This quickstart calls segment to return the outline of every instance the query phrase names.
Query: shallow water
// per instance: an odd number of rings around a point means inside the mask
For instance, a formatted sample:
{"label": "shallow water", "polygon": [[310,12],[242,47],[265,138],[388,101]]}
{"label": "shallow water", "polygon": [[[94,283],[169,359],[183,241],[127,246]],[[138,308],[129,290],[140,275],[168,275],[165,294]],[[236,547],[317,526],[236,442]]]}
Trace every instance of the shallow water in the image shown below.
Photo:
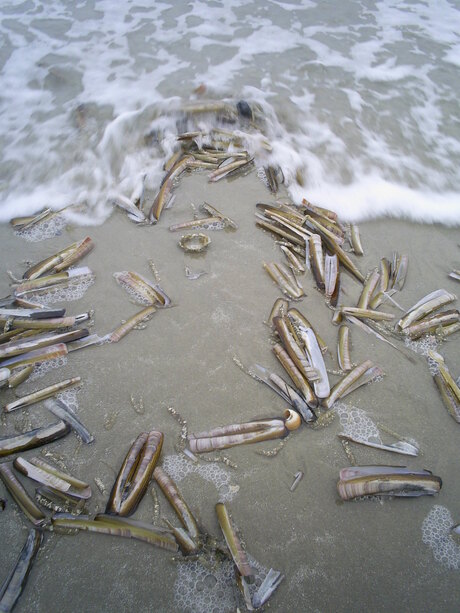
{"label": "shallow water", "polygon": [[[270,154],[248,135],[258,163],[280,164],[287,182],[282,198],[307,199],[337,211],[342,219],[380,219],[360,224],[365,257],[354,259],[364,273],[395,250],[409,254],[409,275],[398,300],[406,309],[427,293],[441,287],[458,294],[458,284],[446,274],[459,266],[458,229],[437,224],[421,225],[381,215],[459,225],[459,126],[457,118],[459,48],[458,7],[452,2],[426,3],[350,2],[346,8],[332,2],[161,2],[149,7],[136,3],[82,2],[49,4],[30,0],[1,4],[0,32],[3,37],[0,221],[43,208],[85,202],[89,207],[54,239],[28,243],[0,224],[1,268],[21,275],[27,260],[37,261],[89,233],[97,247],[84,261],[97,278],[78,301],[66,303],[69,315],[95,309],[95,331],[103,335],[140,309],[112,279],[115,271],[132,270],[151,278],[147,260],[152,258],[174,307],[156,312],[143,331],[133,331],[118,344],[87,348],[69,355],[66,365],[18,388],[21,395],[71,376],[82,376],[78,414],[97,439],[92,445],[81,447],[73,434],[47,448],[61,455],[70,472],[92,483],[91,513],[103,510],[114,479],[129,446],[140,431],[157,428],[165,433],[163,458],[204,530],[217,537],[220,533],[213,505],[225,497],[251,557],[265,569],[274,567],[287,577],[270,603],[271,611],[371,609],[381,611],[458,610],[460,553],[444,532],[449,521],[459,523],[458,426],[446,412],[422,355],[409,353],[415,362],[352,327],[352,361],[371,359],[385,370],[385,378],[347,397],[345,407],[364,410],[369,419],[419,443],[420,457],[411,459],[353,445],[358,464],[397,464],[429,469],[444,480],[439,497],[339,503],[336,487],[339,470],[349,463],[336,436],[341,430],[338,416],[327,429],[300,428],[274,458],[256,453],[276,443],[251,445],[225,452],[237,468],[203,462],[191,474],[173,449],[180,427],[166,409],[171,405],[186,419],[191,432],[265,416],[280,416],[286,405],[267,388],[247,376],[232,361],[236,354],[245,365],[260,363],[280,373],[265,320],[279,292],[262,268],[262,262],[284,259],[273,238],[254,226],[255,203],[275,201],[255,174],[210,185],[204,172],[181,177],[174,203],[155,227],[137,227],[108,204],[116,193],[130,197],[145,173],[150,198],[160,184],[163,159],[175,146],[177,107],[203,82],[207,97],[261,105]],[[226,565],[205,573],[201,564],[177,565],[171,555],[138,542],[96,535],[48,535],[17,607],[17,611],[150,611],[231,611],[237,606]],[[169,233],[169,225],[193,218],[191,202],[198,206],[206,200],[237,221],[239,230],[207,232],[213,241],[205,255],[185,255],[177,245],[181,233]],[[0,581],[7,575],[25,540],[27,522],[10,500],[0,516]],[[335,353],[337,333],[323,299],[308,272],[301,279],[307,295],[298,305],[329,344],[328,367],[337,368]],[[51,422],[42,405],[4,418],[1,434]],[[439,347],[455,378],[459,376],[458,339],[454,336]],[[342,302],[355,305],[360,285],[344,273]],[[147,493],[134,517],[152,522],[155,504]],[[146,146],[143,136],[153,129],[161,138],[157,146]],[[144,400],[145,412],[139,415],[131,406],[130,396]],[[208,273],[195,280],[186,279],[185,267]],[[296,471],[306,473],[294,493],[289,490]],[[8,278],[1,274],[0,296],[9,293]],[[175,519],[160,496],[161,515]],[[15,396],[2,390],[2,404]],[[383,442],[395,440],[381,431]]]}
{"label": "shallow water", "polygon": [[[0,220],[48,205],[56,207],[85,200],[92,208],[89,221],[107,216],[106,200],[113,191],[129,195],[145,172],[154,189],[161,179],[160,153],[144,145],[142,139],[150,124],[159,128],[157,115],[190,98],[196,86],[205,85],[207,97],[236,100],[243,98],[262,105],[267,121],[267,133],[272,146],[271,161],[281,165],[293,199],[299,201],[304,196],[328,207],[332,201],[344,218],[359,220],[385,214],[425,221],[460,222],[457,193],[460,183],[458,101],[458,67],[460,63],[459,14],[456,2],[349,2],[339,8],[336,2],[192,2],[159,2],[150,7],[135,2],[121,3],[84,1],[72,3],[30,0],[4,3],[0,9],[0,34],[3,40],[2,64],[1,191]],[[175,126],[163,121],[163,149],[170,145]],[[268,156],[263,150],[256,152],[261,161]]]}
{"label": "shallow water", "polygon": [[[121,213],[114,214],[104,225],[90,229],[97,248],[84,261],[96,273],[96,281],[79,301],[67,304],[68,314],[95,308],[95,331],[102,335],[138,309],[111,277],[116,270],[133,270],[150,277],[146,258],[153,258],[164,288],[177,306],[156,313],[143,331],[133,331],[118,344],[84,349],[69,356],[66,366],[25,387],[22,393],[77,374],[84,380],[78,399],[80,417],[97,438],[92,445],[80,447],[72,435],[47,447],[62,456],[69,470],[94,485],[90,510],[103,509],[114,478],[130,443],[141,430],[159,428],[165,433],[164,458],[175,454],[173,446],[180,429],[166,408],[173,405],[187,421],[191,432],[281,412],[286,407],[272,392],[243,373],[231,360],[235,354],[247,365],[258,362],[281,373],[271,350],[270,332],[263,322],[279,292],[262,269],[262,260],[282,260],[272,238],[254,226],[254,202],[271,199],[254,174],[228,183],[208,184],[202,173],[182,178],[174,205],[156,227],[136,227]],[[428,468],[443,478],[443,488],[437,498],[339,503],[335,485],[340,469],[349,463],[336,436],[341,430],[337,417],[327,429],[313,430],[304,427],[292,436],[277,457],[261,457],[257,450],[274,448],[273,442],[232,449],[225,453],[237,466],[236,470],[217,464],[230,475],[207,473],[214,482],[192,473],[180,481],[180,488],[204,528],[214,536],[220,535],[213,505],[230,492],[228,505],[245,541],[248,552],[265,568],[272,566],[287,576],[271,603],[272,611],[373,609],[378,610],[423,610],[429,600],[435,610],[456,611],[459,595],[458,572],[435,560],[432,549],[422,541],[422,523],[436,504],[447,508],[458,523],[460,494],[457,473],[458,426],[443,407],[424,358],[414,353],[415,365],[398,352],[352,328],[352,361],[368,358],[383,366],[385,378],[352,394],[344,403],[364,410],[374,423],[381,423],[421,445],[418,459],[353,446],[358,464],[386,463]],[[209,611],[211,599],[219,611],[235,609],[224,605],[233,594],[211,589],[206,601],[206,582],[194,573],[194,566],[178,568],[171,555],[146,545],[103,536],[82,534],[75,536],[49,535],[17,608],[21,611],[61,610],[68,611],[151,610],[183,610],[185,600],[193,611]],[[429,227],[388,220],[362,224],[361,231],[365,254],[357,263],[365,271],[394,249],[404,252],[410,246],[409,276],[399,300],[405,308],[438,286],[455,292],[456,284],[445,275],[457,256],[457,231],[439,226]],[[210,232],[212,243],[206,255],[186,256],[177,245],[179,234],[169,232],[168,225],[191,218],[190,203],[208,199],[238,222],[239,230]],[[23,258],[36,260],[85,235],[86,228],[71,228],[58,238],[33,244],[14,237],[9,227],[0,226],[1,240],[6,247],[3,266],[18,273],[24,269]],[[331,348],[328,365],[336,369],[335,347],[337,330],[330,322],[331,315],[308,272],[302,279],[307,296],[297,305],[311,320]],[[0,576],[4,578],[25,538],[25,521],[10,502],[2,515]],[[456,336],[442,345],[441,351],[454,374],[459,374]],[[343,302],[353,305],[360,286],[347,274],[343,275]],[[153,501],[147,494],[134,517],[152,520]],[[28,410],[32,424],[50,422],[42,406]],[[134,413],[129,395],[144,399],[145,415]],[[209,273],[192,282],[185,277],[184,266]],[[23,425],[20,414],[7,417],[6,432]],[[298,469],[306,473],[295,492],[288,491]],[[100,494],[92,479],[100,478],[108,493]],[[162,514],[173,519],[165,501],[160,498]],[[2,276],[1,295],[8,293],[7,283]],[[383,441],[393,442],[392,437],[382,432]]]}

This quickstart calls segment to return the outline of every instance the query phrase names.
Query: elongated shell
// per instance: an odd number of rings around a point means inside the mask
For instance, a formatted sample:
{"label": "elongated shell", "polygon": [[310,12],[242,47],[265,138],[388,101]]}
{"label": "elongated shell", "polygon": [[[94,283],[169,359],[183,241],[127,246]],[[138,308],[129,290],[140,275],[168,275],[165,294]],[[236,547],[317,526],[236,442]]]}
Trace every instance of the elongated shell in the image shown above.
{"label": "elongated shell", "polygon": [[326,254],[325,259],[325,294],[326,300],[332,304],[332,306],[336,306],[338,298],[340,281],[339,272],[339,264],[337,254],[332,255]]}
{"label": "elongated shell", "polygon": [[309,407],[314,408],[318,405],[318,401],[308,382],[297,367],[283,347],[279,344],[277,344],[273,347],[273,351],[281,364],[301,395],[302,395]]}
{"label": "elongated shell", "polygon": [[73,377],[75,378],[68,379],[58,383],[39,390],[5,405],[3,410],[7,413],[17,409],[32,405],[57,394],[62,391],[80,383],[82,379],[79,377]]}
{"label": "elongated shell", "polygon": [[0,347],[0,359],[5,359],[34,350],[59,343],[65,343],[80,339],[85,337],[89,334],[87,329],[80,329],[69,332],[59,333],[46,333],[31,338],[27,337],[12,341]]}
{"label": "elongated shell", "polygon": [[65,422],[75,431],[85,444],[89,444],[94,441],[94,437],[70,409],[65,402],[56,398],[45,400],[45,407],[57,417],[61,419]]}
{"label": "elongated shell", "polygon": [[249,576],[254,574],[252,569],[247,559],[246,553],[244,551],[230,519],[227,509],[224,503],[217,503],[215,509],[216,507],[217,518],[226,542],[232,556],[234,562],[237,567],[240,574],[244,577]]}
{"label": "elongated shell", "polygon": [[153,475],[163,493],[174,509],[184,527],[188,532],[190,536],[193,540],[198,537],[199,533],[196,521],[193,515],[173,480],[171,478],[161,467],[157,466],[153,471]]}
{"label": "elongated shell", "polygon": [[38,530],[30,528],[26,542],[22,549],[15,566],[0,588],[0,611],[4,613],[12,611],[25,585],[33,563],[42,541],[43,537],[42,533]]}
{"label": "elongated shell", "polygon": [[0,478],[16,503],[32,523],[37,526],[41,526],[46,521],[46,517],[41,510],[30,497],[29,495],[22,485],[15,476],[10,467],[9,463],[0,464]]}
{"label": "elongated shell", "polygon": [[325,279],[324,258],[321,239],[320,235],[314,234],[309,238],[310,257],[311,269],[315,278],[317,287],[323,292],[325,288]]}
{"label": "elongated shell", "polygon": [[182,231],[202,228],[206,230],[220,230],[225,228],[225,223],[221,218],[217,217],[208,217],[206,218],[198,219],[172,225],[168,228],[172,232],[182,230]]}
{"label": "elongated shell", "polygon": [[263,267],[272,279],[278,286],[282,292],[292,299],[299,299],[304,295],[304,291],[298,284],[295,278],[286,275],[281,267],[275,263],[267,263],[263,262]]}
{"label": "elongated shell", "polygon": [[289,327],[288,320],[284,317],[274,317],[273,322],[274,328],[278,334],[284,347],[292,360],[302,374],[304,378],[308,380],[312,365],[311,364],[302,350],[297,341],[297,336],[294,330],[290,330]]}
{"label": "elongated shell", "polygon": [[158,193],[153,203],[149,213],[149,220],[154,223],[159,220],[163,209],[167,204],[171,197],[174,181],[187,167],[189,163],[193,160],[193,156],[184,156],[175,163],[164,178]]}
{"label": "elongated shell", "polygon": [[327,372],[325,364],[319,344],[315,334],[312,328],[300,328],[300,334],[311,365],[319,373],[319,379],[313,382],[315,394],[320,399],[329,397],[330,391],[330,386]]}
{"label": "elongated shell", "polygon": [[329,396],[327,399],[323,400],[323,405],[327,408],[331,408],[335,401],[342,397],[345,391],[361,377],[367,370],[373,366],[372,362],[370,360],[366,360],[351,371],[344,377],[333,387]]}
{"label": "elongated shell", "polygon": [[349,329],[347,325],[343,325],[339,328],[338,343],[338,349],[337,354],[339,367],[344,371],[348,371],[352,369],[352,365],[349,352],[350,346]]}
{"label": "elongated shell", "polygon": [[447,409],[449,413],[457,423],[460,423],[460,404],[455,397],[440,374],[436,374],[433,378],[437,386],[444,404]]}
{"label": "elongated shell", "polygon": [[275,569],[270,569],[266,576],[264,580],[253,597],[252,602],[253,607],[257,609],[263,606],[269,599],[273,594],[284,579],[284,575],[283,575],[278,571],[273,570]]}
{"label": "elongated shell", "polygon": [[345,481],[339,480],[337,487],[340,497],[344,500],[350,500],[357,497],[372,495],[383,495],[394,496],[415,497],[423,495],[435,495],[440,491],[442,484],[441,478],[431,475],[416,475],[408,473],[403,475],[399,474],[381,474],[359,477]]}
{"label": "elongated shell", "polygon": [[59,421],[50,425],[38,428],[32,430],[15,436],[5,437],[0,439],[0,457],[15,453],[21,452],[28,449],[43,445],[64,436],[69,433],[70,427],[64,421]]}
{"label": "elongated shell", "polygon": [[362,477],[381,475],[419,475],[426,476],[433,475],[431,471],[425,469],[419,470],[411,470],[404,466],[382,465],[365,465],[363,466],[354,466],[341,469],[339,475],[340,480],[346,481]]}
{"label": "elongated shell", "polygon": [[410,308],[397,324],[398,328],[403,330],[416,321],[423,318],[430,313],[455,300],[457,297],[443,289],[439,289],[427,295]]}
{"label": "elongated shell", "polygon": [[156,312],[156,307],[152,305],[147,307],[146,307],[131,317],[110,333],[106,337],[109,342],[119,342],[123,338],[137,325],[149,319],[152,314]]}
{"label": "elongated shell", "polygon": [[176,541],[170,532],[146,523],[122,517],[118,517],[110,515],[97,515],[95,519],[83,518],[65,514],[55,514],[52,519],[53,526],[58,529],[75,529],[121,537],[137,539],[170,551],[177,551],[178,549]]}
{"label": "elongated shell", "polygon": [[63,343],[58,343],[58,344],[27,352],[23,354],[11,357],[2,362],[2,367],[8,367],[10,370],[25,366],[36,364],[53,359],[64,356],[68,353],[67,346]]}
{"label": "elongated shell", "polygon": [[357,304],[357,307],[361,309],[367,309],[373,294],[380,280],[380,275],[377,269],[374,269],[369,276],[366,281],[363,288],[361,295]]}
{"label": "elongated shell", "polygon": [[189,435],[188,440],[189,447],[192,453],[201,453],[232,447],[236,445],[252,443],[285,436],[287,432],[284,419],[272,419],[262,420],[216,428],[207,432],[203,432]]}
{"label": "elongated shell", "polygon": [[142,432],[137,438],[136,438],[125,459],[112,489],[105,513],[126,516],[131,515],[136,509],[145,492],[161,452],[164,436],[160,431]]}
{"label": "elongated shell", "polygon": [[283,316],[287,314],[289,307],[289,303],[286,299],[282,298],[276,299],[268,317],[267,322],[268,325],[272,325],[275,317]]}
{"label": "elongated shell", "polygon": [[351,245],[355,254],[362,256],[364,252],[362,247],[359,230],[358,226],[354,224],[351,224],[350,229],[350,239]]}

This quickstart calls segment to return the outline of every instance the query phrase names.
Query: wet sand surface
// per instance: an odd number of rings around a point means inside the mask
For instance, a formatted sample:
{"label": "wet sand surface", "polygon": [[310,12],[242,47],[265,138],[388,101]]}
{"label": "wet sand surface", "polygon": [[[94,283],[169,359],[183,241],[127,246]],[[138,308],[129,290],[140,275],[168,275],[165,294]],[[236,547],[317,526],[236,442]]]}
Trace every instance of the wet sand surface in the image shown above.
{"label": "wet sand surface", "polygon": [[[68,315],[95,309],[93,331],[103,335],[140,309],[114,281],[113,272],[130,269],[151,278],[147,259],[152,258],[174,307],[156,312],[143,331],[134,331],[117,344],[87,348],[70,354],[66,365],[18,388],[18,396],[72,376],[82,376],[82,386],[78,394],[79,416],[96,438],[92,445],[81,445],[73,434],[46,447],[63,458],[69,472],[93,485],[90,513],[103,510],[113,482],[128,449],[139,432],[158,428],[165,434],[162,458],[175,454],[174,445],[181,428],[166,409],[172,405],[187,421],[190,433],[263,416],[281,416],[286,406],[273,392],[243,373],[231,360],[236,354],[246,366],[257,362],[282,375],[271,349],[270,331],[264,323],[279,292],[261,266],[263,261],[283,261],[284,257],[271,236],[254,226],[255,203],[275,201],[254,175],[209,185],[203,173],[182,178],[173,207],[165,211],[157,227],[137,227],[117,210],[102,227],[69,227],[60,237],[31,244],[14,235],[10,226],[0,226],[2,271],[11,270],[19,276],[25,269],[24,260],[37,261],[89,234],[97,246],[82,263],[94,270],[97,279],[80,300],[65,304]],[[350,465],[336,436],[341,430],[338,416],[329,427],[315,430],[303,425],[274,458],[256,452],[276,447],[276,441],[234,448],[224,452],[238,467],[218,466],[230,475],[230,487],[219,491],[213,483],[191,474],[178,485],[203,528],[216,537],[220,535],[214,508],[222,493],[233,497],[227,504],[244,539],[247,551],[264,567],[280,570],[286,578],[270,602],[270,611],[424,610],[457,611],[460,594],[459,573],[434,560],[432,549],[422,542],[422,522],[435,504],[449,508],[455,523],[460,522],[459,427],[444,408],[423,356],[407,351],[412,360],[351,325],[353,363],[369,358],[385,370],[384,380],[362,388],[347,397],[344,404],[364,409],[372,419],[419,443],[421,455],[413,459],[353,445],[357,464],[392,464],[429,469],[444,480],[439,497],[341,503],[335,488],[340,468]],[[187,595],[191,585],[177,583],[178,566],[170,554],[140,542],[93,534],[61,535],[48,533],[16,611],[185,611],[176,594]],[[405,309],[436,288],[458,293],[459,284],[446,275],[460,260],[458,229],[384,219],[359,225],[366,256],[353,259],[364,274],[395,250],[409,255],[409,272],[404,290],[395,297]],[[238,230],[207,232],[213,241],[205,254],[190,256],[177,246],[181,234],[168,231],[169,225],[192,219],[191,201],[199,206],[205,199],[240,224]],[[5,511],[0,514],[0,581],[8,574],[26,538],[27,522],[1,486],[0,495],[9,499]],[[337,368],[336,352],[337,328],[331,324],[331,315],[309,272],[300,278],[307,295],[297,305],[329,345],[328,368]],[[54,421],[42,404],[3,417],[3,434]],[[439,347],[455,379],[460,373],[458,339],[455,335]],[[361,286],[347,273],[342,273],[342,304],[355,305]],[[152,522],[154,504],[148,492],[133,517]],[[222,610],[222,598],[216,592],[203,610]],[[144,400],[145,414],[137,414],[131,405],[130,395]],[[185,278],[184,267],[208,273],[194,281]],[[293,476],[299,470],[306,474],[296,490],[290,493]],[[176,522],[165,500],[159,494],[162,515]],[[8,278],[0,275],[0,296],[9,294]],[[14,398],[14,392],[1,390],[2,405]],[[103,495],[93,482],[97,476],[107,491]],[[190,610],[199,611],[198,601],[189,598]]]}

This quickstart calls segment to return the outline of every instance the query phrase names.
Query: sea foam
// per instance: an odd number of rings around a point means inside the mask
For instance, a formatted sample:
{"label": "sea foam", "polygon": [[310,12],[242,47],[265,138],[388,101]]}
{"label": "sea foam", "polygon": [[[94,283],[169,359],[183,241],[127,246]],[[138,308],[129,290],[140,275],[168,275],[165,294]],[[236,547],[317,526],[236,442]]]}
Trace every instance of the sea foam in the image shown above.
{"label": "sea foam", "polygon": [[[457,7],[445,0],[433,4],[389,2],[364,7],[359,1],[338,5],[312,1],[300,3],[231,0],[225,3],[155,3],[151,6],[100,1],[94,8],[76,3],[31,1],[0,6],[0,33],[5,51],[2,70],[0,222],[50,206],[54,210],[73,203],[87,203],[88,210],[78,223],[101,223],[111,212],[110,197],[117,193],[129,197],[146,171],[148,189],[157,190],[162,177],[162,164],[174,145],[178,128],[170,112],[183,100],[190,100],[197,85],[205,84],[208,96],[236,103],[242,97],[264,109],[266,135],[272,146],[272,152],[255,152],[259,162],[281,166],[291,198],[297,203],[304,197],[320,205],[336,209],[344,220],[357,221],[386,215],[427,222],[460,223],[460,127],[458,123],[457,69],[460,62]],[[162,127],[161,137],[155,148],[145,146],[144,135],[153,126]]]}

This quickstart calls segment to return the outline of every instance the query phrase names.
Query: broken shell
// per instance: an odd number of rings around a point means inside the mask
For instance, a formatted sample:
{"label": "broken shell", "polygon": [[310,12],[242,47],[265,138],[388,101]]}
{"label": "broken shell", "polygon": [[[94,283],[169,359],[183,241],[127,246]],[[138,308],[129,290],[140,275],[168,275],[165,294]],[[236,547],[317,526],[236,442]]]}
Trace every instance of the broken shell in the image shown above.
{"label": "broken shell", "polygon": [[195,233],[182,236],[179,242],[179,246],[183,249],[188,252],[194,252],[196,253],[204,251],[210,244],[211,240],[208,236],[202,233]]}
{"label": "broken shell", "polygon": [[295,411],[291,409],[288,409],[284,411],[285,427],[290,431],[297,429],[301,424],[301,416]]}

